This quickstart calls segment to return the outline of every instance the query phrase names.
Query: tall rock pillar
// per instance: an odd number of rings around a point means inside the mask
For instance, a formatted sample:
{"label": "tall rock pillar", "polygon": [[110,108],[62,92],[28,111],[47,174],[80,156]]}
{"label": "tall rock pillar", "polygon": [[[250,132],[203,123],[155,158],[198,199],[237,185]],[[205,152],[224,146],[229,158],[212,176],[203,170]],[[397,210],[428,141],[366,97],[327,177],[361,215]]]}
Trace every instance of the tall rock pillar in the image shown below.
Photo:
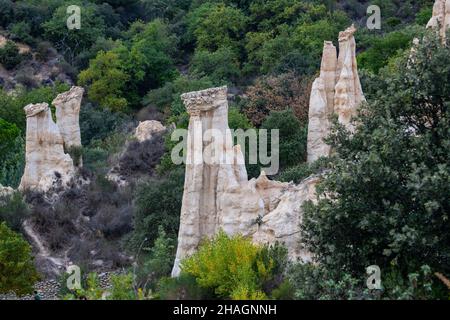
{"label": "tall rock pillar", "polygon": [[63,140],[58,127],[53,120],[51,112],[47,103],[27,105],[24,109],[27,118],[26,139],[26,165],[19,189],[36,189],[42,191],[48,191],[58,181],[65,185],[70,181],[74,174],[74,169],[73,162],[69,155],[64,153]]}
{"label": "tall rock pillar", "polygon": [[336,49],[330,41],[325,41],[320,74],[313,84],[310,101],[309,116],[308,139],[308,152],[307,161],[311,163],[322,157],[330,155],[331,149],[323,140],[329,135],[330,129],[330,123],[329,119],[332,114],[336,113],[340,123],[346,126],[349,131],[353,131],[353,126],[350,119],[357,114],[357,110],[360,105],[365,99],[362,89],[357,69],[356,50],[356,46],[354,35],[356,29],[353,25],[339,34],[339,58],[336,54]]}
{"label": "tall rock pillar", "polygon": [[439,30],[439,34],[443,41],[445,41],[447,36],[448,29],[450,28],[450,0],[436,0],[434,4],[433,9],[432,17],[428,23],[426,28],[431,28]]}

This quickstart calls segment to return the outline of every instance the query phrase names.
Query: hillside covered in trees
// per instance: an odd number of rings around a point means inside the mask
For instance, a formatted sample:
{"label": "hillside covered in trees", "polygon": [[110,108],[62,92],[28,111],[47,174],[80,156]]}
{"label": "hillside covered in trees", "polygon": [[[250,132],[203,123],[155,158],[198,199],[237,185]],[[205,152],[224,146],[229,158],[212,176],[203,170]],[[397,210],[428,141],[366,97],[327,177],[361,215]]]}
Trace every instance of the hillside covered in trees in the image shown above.
{"label": "hillside covered in trees", "polygon": [[[450,46],[425,27],[432,15],[434,0],[203,0],[0,0],[0,185],[16,190],[0,194],[0,294],[30,294],[36,282],[54,278],[63,284],[57,297],[100,299],[103,293],[97,274],[113,271],[110,298],[119,299],[448,299],[450,270],[450,109]],[[184,184],[184,165],[173,164],[170,155],[176,143],[170,140],[171,128],[188,128],[189,117],[180,94],[225,85],[229,87],[229,126],[233,129],[280,129],[280,171],[270,179],[298,183],[311,175],[329,172],[318,186],[319,201],[306,203],[302,227],[303,246],[316,257],[314,263],[291,262],[283,245],[259,246],[243,237],[220,234],[204,243],[196,254],[186,260],[180,278],[170,278],[177,242]],[[79,117],[82,149],[77,151],[84,161],[76,177],[90,182],[59,191],[58,198],[31,190],[17,191],[25,166],[26,115],[23,108],[30,103],[52,102],[55,97],[75,85],[86,89]],[[306,163],[309,103],[312,84],[319,72],[324,41],[334,41],[350,25],[355,24],[358,68],[367,102],[362,106],[356,131],[351,135],[336,122],[327,142],[333,147],[333,156]],[[82,290],[67,290],[64,285],[67,275],[48,263],[65,260],[82,267]],[[145,142],[135,140],[134,131],[139,122],[155,119],[168,128]],[[366,267],[373,265],[381,267],[383,290],[369,290],[366,285]],[[368,5],[381,7],[381,29],[369,30],[366,25]],[[81,9],[80,29],[68,29],[68,7],[75,5]],[[259,177],[261,165],[247,163],[248,178]],[[422,39],[415,49],[414,65],[409,61],[414,38]],[[124,187],[108,178],[113,173],[127,181]],[[30,234],[37,235],[45,250],[45,254]]]}

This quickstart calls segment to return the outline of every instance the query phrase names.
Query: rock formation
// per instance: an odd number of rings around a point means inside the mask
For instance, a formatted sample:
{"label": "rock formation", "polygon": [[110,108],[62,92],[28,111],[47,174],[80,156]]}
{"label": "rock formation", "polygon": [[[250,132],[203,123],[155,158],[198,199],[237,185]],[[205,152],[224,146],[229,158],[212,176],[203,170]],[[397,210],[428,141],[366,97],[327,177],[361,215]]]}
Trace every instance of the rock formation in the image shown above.
{"label": "rock formation", "polygon": [[26,142],[26,164],[24,174],[21,180],[19,189],[35,189],[43,191],[47,191],[53,186],[56,181],[60,180],[63,185],[68,183],[73,176],[74,172],[73,162],[69,155],[64,153],[64,142],[58,127],[53,120],[51,112],[47,103],[27,105],[24,109],[27,117]]}
{"label": "rock formation", "polygon": [[288,248],[290,256],[307,258],[308,254],[299,249],[300,223],[302,215],[301,203],[314,197],[315,185],[319,179],[314,177],[306,180],[298,186],[290,183],[283,183],[269,180],[264,173],[257,179],[248,180],[243,155],[239,145],[234,147],[228,125],[227,87],[221,87],[184,94],[182,98],[190,115],[187,143],[187,158],[184,190],[177,253],[172,275],[177,276],[180,271],[180,261],[196,251],[201,240],[213,236],[221,229],[230,234],[238,233],[251,237],[256,243],[267,243],[284,242]]}
{"label": "rock formation", "polygon": [[308,138],[308,162],[313,162],[321,157],[330,155],[330,147],[322,140],[329,135],[330,129],[330,124],[329,117],[334,113],[338,114],[339,122],[343,124],[352,132],[353,128],[351,118],[356,115],[358,106],[365,100],[362,90],[357,68],[356,53],[356,46],[354,35],[356,29],[353,25],[339,34],[339,57],[337,57],[335,46],[329,41],[325,41],[321,66],[320,76],[314,81],[310,100]]}
{"label": "rock formation", "polygon": [[147,140],[150,140],[155,133],[157,133],[162,132],[166,130],[166,127],[162,125],[159,121],[151,120],[147,121],[140,122],[138,126],[135,131],[135,136],[139,142],[143,142]]}
{"label": "rock formation", "polygon": [[10,187],[5,187],[0,184],[0,200],[2,200],[2,198],[8,197],[14,193],[14,189]]}
{"label": "rock formation", "polygon": [[79,114],[84,91],[83,87],[77,87],[73,86],[70,91],[59,94],[53,101],[53,104],[56,108],[56,113],[57,125],[63,139],[66,149],[73,147],[81,147],[81,138],[79,122]]}
{"label": "rock formation", "polygon": [[444,42],[445,41],[448,30],[450,26],[450,0],[436,0],[434,4],[433,9],[432,17],[428,23],[426,28],[431,28],[439,30],[439,34]]}

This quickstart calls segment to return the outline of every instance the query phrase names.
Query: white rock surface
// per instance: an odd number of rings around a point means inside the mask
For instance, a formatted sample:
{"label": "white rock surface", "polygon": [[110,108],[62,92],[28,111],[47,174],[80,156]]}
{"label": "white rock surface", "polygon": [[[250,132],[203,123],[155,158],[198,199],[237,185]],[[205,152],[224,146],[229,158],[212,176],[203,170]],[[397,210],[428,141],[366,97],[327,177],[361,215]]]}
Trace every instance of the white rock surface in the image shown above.
{"label": "white rock surface", "polygon": [[143,142],[147,140],[150,140],[155,133],[157,133],[162,132],[166,130],[165,126],[161,124],[161,122],[153,120],[150,120],[146,121],[140,122],[135,132],[135,136],[139,142]]}
{"label": "white rock surface", "polygon": [[56,114],[57,124],[66,148],[75,147],[81,147],[81,138],[79,122],[79,116],[84,90],[82,87],[77,87],[73,86],[70,91],[59,94],[53,101],[53,104],[56,108]]}
{"label": "white rock surface", "polygon": [[[180,261],[196,251],[201,240],[214,236],[221,229],[230,234],[239,233],[250,237],[257,243],[273,243],[277,241],[286,243],[291,258],[303,257],[307,259],[308,255],[299,248],[300,232],[300,222],[302,214],[301,204],[306,200],[314,198],[314,187],[318,179],[310,178],[298,186],[269,180],[263,172],[258,179],[248,180],[242,153],[239,146],[233,146],[231,135],[228,130],[228,116],[227,87],[221,87],[181,95],[190,116],[188,139],[186,172],[177,253],[172,275],[177,276],[180,271]],[[202,139],[202,134],[211,129],[223,135],[224,139]],[[211,161],[217,154],[220,161]],[[227,158],[233,160],[227,163],[223,160]]]}
{"label": "white rock surface", "polygon": [[60,181],[62,185],[66,185],[72,178],[74,174],[74,169],[73,162],[69,155],[64,153],[63,140],[58,127],[55,123],[52,118],[51,112],[47,103],[27,105],[24,109],[27,117],[26,142],[26,164],[24,173],[19,188],[20,190],[29,189],[33,189],[43,191],[47,191],[52,188],[57,181]]}
{"label": "white rock surface", "polygon": [[0,184],[0,201],[2,197],[3,198],[4,198],[9,196],[13,194],[14,193],[14,189],[10,187],[5,187]]}
{"label": "white rock surface", "polygon": [[433,9],[432,17],[428,23],[427,28],[437,29],[443,41],[447,38],[447,33],[450,26],[450,0],[436,0],[434,4]]}
{"label": "white rock surface", "polygon": [[356,50],[356,46],[354,35],[356,29],[353,25],[339,34],[339,57],[337,57],[335,46],[329,41],[325,41],[324,46],[320,75],[313,84],[310,101],[309,116],[307,158],[310,163],[315,161],[319,158],[329,156],[331,151],[330,147],[323,141],[329,134],[331,124],[329,120],[333,113],[337,114],[340,122],[346,126],[348,130],[353,131],[353,126],[350,119],[357,114],[357,110],[360,105],[365,99],[362,89],[357,69]]}

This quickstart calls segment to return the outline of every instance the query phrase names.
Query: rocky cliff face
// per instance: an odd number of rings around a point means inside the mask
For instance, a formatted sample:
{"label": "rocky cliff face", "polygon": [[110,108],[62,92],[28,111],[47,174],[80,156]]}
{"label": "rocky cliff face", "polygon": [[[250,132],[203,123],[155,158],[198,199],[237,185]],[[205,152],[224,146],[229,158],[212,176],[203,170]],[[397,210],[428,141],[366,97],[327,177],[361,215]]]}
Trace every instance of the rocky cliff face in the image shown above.
{"label": "rocky cliff face", "polygon": [[57,125],[53,120],[51,111],[47,103],[33,104],[27,105],[24,109],[27,116],[25,170],[19,188],[20,190],[29,189],[46,192],[54,187],[67,185],[73,177],[75,172],[74,164],[69,154],[65,154],[65,147],[81,146],[80,130],[79,123],[79,114],[81,102],[84,90],[79,87],[74,87],[69,91],[59,95],[54,101],[56,108]]}
{"label": "rocky cliff face", "polygon": [[433,7],[433,12],[432,17],[428,23],[427,28],[437,29],[442,39],[445,40],[447,36],[448,29],[450,28],[450,0],[436,0]]}
{"label": "rocky cliff face", "polygon": [[365,100],[360,81],[357,68],[356,53],[356,45],[354,35],[356,28],[352,26],[339,34],[339,57],[337,57],[336,48],[330,41],[325,41],[324,47],[320,75],[314,82],[310,100],[308,136],[308,162],[313,162],[321,157],[330,155],[330,147],[322,141],[329,135],[330,129],[330,124],[329,117],[334,113],[338,114],[339,122],[343,124],[351,131],[354,130],[350,119],[355,116],[360,105]]}
{"label": "rocky cliff face", "polygon": [[177,276],[180,271],[180,261],[196,251],[201,240],[213,236],[221,229],[230,234],[238,233],[252,237],[256,243],[267,243],[284,242],[288,248],[291,257],[307,257],[307,253],[302,252],[299,246],[299,227],[302,214],[301,203],[308,199],[313,199],[317,178],[308,179],[299,186],[269,180],[263,172],[258,179],[248,180],[243,155],[239,145],[234,147],[228,125],[227,87],[220,87],[181,95],[190,116],[187,146],[187,161],[177,254],[172,275]]}
{"label": "rocky cliff face", "polygon": [[31,189],[47,191],[59,181],[63,184],[67,184],[73,176],[74,172],[73,162],[69,155],[64,153],[63,140],[58,127],[52,118],[51,112],[47,103],[27,105],[24,109],[27,117],[26,142],[26,164],[24,174],[21,180],[19,189]]}

